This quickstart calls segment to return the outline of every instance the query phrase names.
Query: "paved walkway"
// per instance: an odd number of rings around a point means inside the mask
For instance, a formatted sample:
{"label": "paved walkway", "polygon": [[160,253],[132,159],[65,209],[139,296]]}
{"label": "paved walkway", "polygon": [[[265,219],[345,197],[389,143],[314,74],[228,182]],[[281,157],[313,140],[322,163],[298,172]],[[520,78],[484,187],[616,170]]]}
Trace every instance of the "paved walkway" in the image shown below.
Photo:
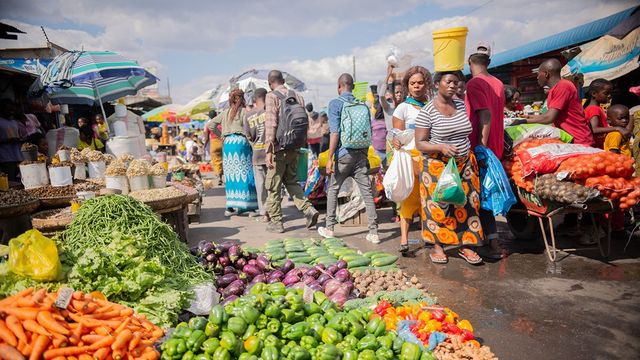
{"label": "paved walkway", "polygon": [[[597,251],[587,251],[565,257],[555,264],[548,261],[541,241],[533,242],[514,241],[505,224],[501,223],[501,239],[516,253],[499,262],[473,267],[453,255],[448,265],[435,266],[427,261],[427,249],[419,249],[413,258],[401,258],[400,267],[419,277],[421,281],[442,303],[470,320],[478,334],[501,359],[640,359],[640,240],[635,239],[624,254],[622,249],[627,239],[614,239],[610,263],[601,260]],[[191,245],[203,239],[223,240],[234,239],[252,246],[261,246],[268,240],[286,237],[318,237],[316,231],[306,231],[302,214],[286,199],[283,204],[286,233],[281,235],[265,232],[265,225],[247,217],[224,218],[224,188],[211,189],[205,199],[200,223],[192,224],[189,233]],[[395,254],[399,241],[398,224],[389,223],[390,209],[379,210],[381,244],[376,246],[365,241],[366,227],[336,227],[336,234],[352,246],[364,251],[380,248]],[[414,227],[409,239],[419,238],[418,227]]]}

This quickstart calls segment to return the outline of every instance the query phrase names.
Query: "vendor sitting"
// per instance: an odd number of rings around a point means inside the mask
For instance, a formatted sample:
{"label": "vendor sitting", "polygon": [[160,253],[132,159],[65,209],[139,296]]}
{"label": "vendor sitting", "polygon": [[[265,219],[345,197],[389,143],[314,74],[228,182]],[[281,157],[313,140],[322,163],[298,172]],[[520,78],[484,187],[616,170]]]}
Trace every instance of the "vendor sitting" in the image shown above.
{"label": "vendor sitting", "polygon": [[543,62],[539,68],[537,79],[540,87],[549,86],[550,90],[548,94],[547,101],[548,111],[541,115],[531,117],[527,119],[527,123],[548,124],[553,124],[573,136],[574,143],[589,146],[595,146],[594,138],[588,123],[585,120],[584,110],[581,104],[576,87],[573,83],[567,80],[561,79],[560,73],[562,66],[560,62],[556,59],[550,59]]}
{"label": "vendor sitting", "polygon": [[94,138],[94,133],[92,128],[88,125],[83,125],[85,126],[80,127],[79,132],[80,132],[79,137],[80,141],[79,141],[77,146],[78,150],[82,150],[86,148],[90,148],[93,150],[97,150],[103,152],[105,147],[101,140],[95,137]]}

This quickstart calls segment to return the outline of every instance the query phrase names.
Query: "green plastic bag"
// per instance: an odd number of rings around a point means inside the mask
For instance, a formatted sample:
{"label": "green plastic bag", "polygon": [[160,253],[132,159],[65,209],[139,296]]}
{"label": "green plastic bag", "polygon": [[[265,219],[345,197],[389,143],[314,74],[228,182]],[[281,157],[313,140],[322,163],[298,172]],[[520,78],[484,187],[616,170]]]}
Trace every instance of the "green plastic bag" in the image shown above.
{"label": "green plastic bag", "polygon": [[56,245],[54,241],[44,236],[38,230],[32,229],[9,241],[9,270],[15,274],[41,281],[49,281],[56,280],[59,276],[61,272],[61,266]]}
{"label": "green plastic bag", "polygon": [[465,203],[466,197],[464,192],[455,159],[451,157],[441,175],[436,185],[433,196],[433,201],[441,203],[447,203],[457,205],[462,205]]}

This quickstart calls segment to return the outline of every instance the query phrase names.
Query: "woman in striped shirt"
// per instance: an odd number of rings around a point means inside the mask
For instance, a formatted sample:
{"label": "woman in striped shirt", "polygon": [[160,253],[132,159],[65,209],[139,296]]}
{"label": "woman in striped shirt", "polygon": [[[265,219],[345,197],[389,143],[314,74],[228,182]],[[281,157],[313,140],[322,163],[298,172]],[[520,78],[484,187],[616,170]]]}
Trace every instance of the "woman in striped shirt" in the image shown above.
{"label": "woman in striped shirt", "polygon": [[[457,72],[441,72],[434,75],[434,83],[437,89],[437,94],[420,112],[416,120],[415,140],[417,149],[425,155],[420,192],[426,217],[422,225],[422,234],[424,241],[434,245],[434,250],[430,255],[431,262],[445,264],[448,260],[442,246],[454,246],[459,248],[459,255],[471,264],[479,264],[483,260],[468,246],[482,246],[484,236],[478,214],[480,207],[480,193],[479,172],[475,157],[470,148],[469,135],[472,130],[463,102],[454,98],[462,75]],[[460,206],[432,201],[436,184],[450,157],[455,157],[465,195],[465,204]]]}

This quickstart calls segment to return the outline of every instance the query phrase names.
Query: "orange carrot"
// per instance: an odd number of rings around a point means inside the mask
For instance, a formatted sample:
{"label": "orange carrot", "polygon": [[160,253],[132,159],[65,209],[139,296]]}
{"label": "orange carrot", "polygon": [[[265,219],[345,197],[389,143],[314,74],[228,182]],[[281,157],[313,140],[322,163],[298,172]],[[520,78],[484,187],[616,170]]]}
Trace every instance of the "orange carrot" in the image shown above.
{"label": "orange carrot", "polygon": [[78,360],[93,360],[93,359],[90,355],[86,354],[81,354],[78,356]]}
{"label": "orange carrot", "polygon": [[21,291],[11,296],[16,298],[25,297],[30,295],[34,292],[34,288],[32,287]]}
{"label": "orange carrot", "polygon": [[69,356],[65,359],[70,360],[78,360],[78,358],[74,356]]}
{"label": "orange carrot", "polygon": [[48,346],[50,342],[50,338],[44,335],[38,335],[34,342],[33,341],[32,350],[29,359],[30,360],[39,360],[44,352]]}
{"label": "orange carrot", "polygon": [[120,317],[120,310],[113,310],[105,312],[97,313],[98,310],[90,315],[87,315],[88,317],[96,319],[108,319]]}
{"label": "orange carrot", "polygon": [[84,293],[80,291],[75,291],[72,295],[72,299],[79,300],[83,300],[84,298]]}
{"label": "orange carrot", "polygon": [[149,351],[144,353],[138,358],[136,359],[143,360],[156,360],[159,358],[159,354],[157,351],[153,350],[154,351]]}
{"label": "orange carrot", "polygon": [[99,306],[94,312],[95,314],[99,314],[108,312],[114,309],[114,304],[112,303],[108,303],[104,305],[101,304],[97,302],[93,302],[98,306]]}
{"label": "orange carrot", "polygon": [[12,331],[15,336],[20,340],[21,340],[25,343],[28,343],[27,337],[22,326],[21,322],[15,316],[11,315],[8,315],[5,320],[7,328]]}
{"label": "orange carrot", "polygon": [[19,307],[32,307],[36,306],[36,302],[31,298],[24,297],[22,298],[18,298],[17,302],[16,300],[16,305]]}
{"label": "orange carrot", "polygon": [[81,324],[77,324],[77,326],[73,330],[72,334],[69,339],[72,344],[77,345],[78,341],[79,342],[83,332],[84,332],[84,326]]}
{"label": "orange carrot", "polygon": [[113,349],[112,356],[114,360],[121,360],[125,357],[125,353],[121,350],[123,349],[116,349],[118,350],[114,350]]}
{"label": "orange carrot", "polygon": [[0,344],[0,354],[2,354],[2,358],[8,360],[24,360],[24,356],[13,346],[7,344],[1,343]]}
{"label": "orange carrot", "polygon": [[66,357],[64,356],[58,356],[52,359],[50,360],[66,360]]}
{"label": "orange carrot", "polygon": [[117,320],[100,320],[100,323],[113,329],[117,329],[121,322],[121,320]]}
{"label": "orange carrot", "polygon": [[87,327],[97,327],[105,325],[100,321],[94,319],[90,319],[79,315],[80,314],[76,314],[70,313],[69,316],[70,318],[78,323],[80,323]]}
{"label": "orange carrot", "polygon": [[0,339],[4,340],[6,343],[13,347],[14,347],[18,345],[18,341],[15,334],[9,329],[3,320],[0,320]]}
{"label": "orange carrot", "polygon": [[42,302],[44,299],[46,295],[46,290],[45,288],[41,288],[33,293],[32,298],[35,302]]}
{"label": "orange carrot", "polygon": [[52,332],[61,334],[66,335],[70,334],[69,330],[55,320],[50,312],[44,312],[42,311],[37,314],[37,321],[44,327]]}
{"label": "orange carrot", "polygon": [[157,329],[152,332],[152,337],[159,338],[163,336],[164,334],[163,330]]}
{"label": "orange carrot", "polygon": [[127,360],[134,360],[134,357],[129,353],[127,353]]}
{"label": "orange carrot", "polygon": [[126,329],[117,335],[116,339],[111,346],[112,350],[114,350],[114,359],[118,360],[120,359],[116,359],[116,356],[115,351],[124,347],[125,347],[128,342],[132,339],[133,335],[132,331],[128,329]]}
{"label": "orange carrot", "polygon": [[19,320],[28,320],[26,319],[34,320],[36,319],[37,313],[41,310],[37,308],[29,308],[7,307],[4,308],[0,308],[0,312],[3,312],[7,314],[16,316]]}
{"label": "orange carrot", "polygon": [[48,332],[45,328],[40,325],[35,321],[30,319],[23,321],[23,328],[27,330],[37,334],[49,336],[52,336],[52,334]]}
{"label": "orange carrot", "polygon": [[95,350],[99,349],[103,347],[110,347],[116,339],[112,336],[106,336],[105,338],[92,344],[89,346],[90,350]]}
{"label": "orange carrot", "polygon": [[87,352],[89,350],[87,346],[81,347],[76,346],[74,347],[68,347],[57,349],[51,349],[44,352],[44,359],[46,360],[54,358],[58,356],[72,356]]}
{"label": "orange carrot", "polygon": [[95,328],[94,329],[94,330],[96,334],[106,336],[111,335],[111,329],[108,328],[104,326],[100,326]]}
{"label": "orange carrot", "polygon": [[101,348],[94,352],[93,357],[94,360],[105,360],[110,353],[111,349],[108,347],[103,347],[105,348]]}
{"label": "orange carrot", "polygon": [[127,318],[115,329],[115,333],[118,334],[124,330],[128,325],[129,323],[131,318]]}
{"label": "orange carrot", "polygon": [[134,312],[132,308],[126,308],[120,311],[120,316],[123,317],[127,317],[132,316]]}
{"label": "orange carrot", "polygon": [[52,341],[52,345],[54,348],[58,348],[65,347],[67,344],[68,346],[67,340],[64,338],[54,338]]}
{"label": "orange carrot", "polygon": [[89,334],[87,335],[85,335],[81,338],[84,343],[91,344],[95,343],[105,338],[107,336]]}
{"label": "orange carrot", "polygon": [[134,331],[132,340],[130,341],[128,346],[128,350],[131,351],[137,347],[142,337],[142,333],[140,332],[135,332]]}

